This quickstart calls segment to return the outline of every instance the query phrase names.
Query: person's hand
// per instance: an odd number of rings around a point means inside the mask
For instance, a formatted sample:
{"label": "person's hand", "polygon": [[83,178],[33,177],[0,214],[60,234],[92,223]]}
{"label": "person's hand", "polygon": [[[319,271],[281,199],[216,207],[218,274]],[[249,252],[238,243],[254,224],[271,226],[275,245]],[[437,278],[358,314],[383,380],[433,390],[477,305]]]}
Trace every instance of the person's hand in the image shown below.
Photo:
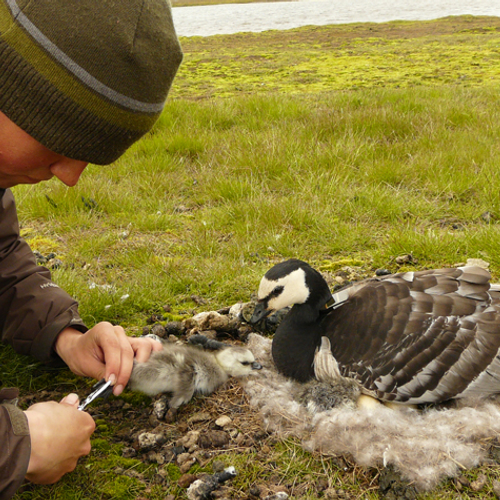
{"label": "person's hand", "polygon": [[123,328],[119,326],[114,326],[107,322],[100,322],[84,334],[72,328],[67,328],[60,333],[57,339],[55,347],[56,351],[73,373],[83,376],[89,376],[99,380],[103,378],[114,386],[113,393],[118,396],[127,384],[132,371],[134,358],[139,362],[148,361],[151,352],[163,349],[161,343],[149,338],[139,338],[127,336]]}
{"label": "person's hand", "polygon": [[92,417],[87,413],[77,409],[79,401],[77,394],[71,394],[62,399],[60,403],[54,402],[37,403],[28,408],[25,412],[30,430],[31,452],[26,478],[30,481],[37,484],[50,484],[56,482],[66,473],[74,470],[80,457],[89,454],[91,449],[90,438],[95,428],[95,423]]}

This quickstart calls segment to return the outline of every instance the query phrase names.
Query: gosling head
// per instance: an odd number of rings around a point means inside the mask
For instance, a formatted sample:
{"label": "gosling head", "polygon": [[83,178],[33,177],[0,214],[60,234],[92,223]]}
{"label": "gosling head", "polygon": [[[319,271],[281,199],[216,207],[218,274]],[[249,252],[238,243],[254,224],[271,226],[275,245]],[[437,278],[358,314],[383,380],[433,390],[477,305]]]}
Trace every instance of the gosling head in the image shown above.
{"label": "gosling head", "polygon": [[255,358],[252,352],[248,349],[236,346],[231,346],[216,352],[215,351],[215,356],[218,363],[229,376],[238,377],[248,376],[253,370],[258,370],[262,369],[262,365],[254,360]]}
{"label": "gosling head", "polygon": [[292,305],[310,303],[321,307],[331,298],[331,294],[326,283],[319,272],[303,261],[296,259],[290,259],[274,266],[265,274],[260,283],[258,294],[258,302],[249,323],[256,323],[263,318],[276,311]]}

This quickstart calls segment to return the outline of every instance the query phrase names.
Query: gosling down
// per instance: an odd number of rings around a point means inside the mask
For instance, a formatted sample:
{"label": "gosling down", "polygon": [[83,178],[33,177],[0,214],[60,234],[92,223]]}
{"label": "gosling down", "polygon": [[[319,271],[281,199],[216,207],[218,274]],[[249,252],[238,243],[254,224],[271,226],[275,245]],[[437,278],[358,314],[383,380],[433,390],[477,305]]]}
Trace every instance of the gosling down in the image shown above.
{"label": "gosling down", "polygon": [[258,370],[263,367],[256,361],[252,352],[245,348],[237,346],[229,346],[219,343],[221,347],[215,351],[206,351],[192,345],[181,345],[163,342],[163,350],[153,352],[148,361],[140,363],[135,362],[129,382],[129,389],[139,391],[151,396],[164,393],[172,393],[168,402],[171,409],[176,409],[181,405],[188,402],[195,394],[210,394],[231,377],[243,377],[248,375],[254,370]]}
{"label": "gosling down", "polygon": [[400,273],[361,281],[332,294],[323,276],[304,261],[292,259],[273,266],[262,279],[258,291],[258,302],[250,323],[257,322],[274,311],[293,306],[277,328],[272,343],[272,356],[277,369],[286,376],[301,382],[312,379],[315,373],[314,358],[324,336],[329,340],[334,367],[322,368],[332,371],[332,375],[354,379],[360,385],[362,392],[383,401],[408,404],[436,403],[467,396],[486,397],[500,392],[500,286],[489,284],[490,274],[478,266]]}

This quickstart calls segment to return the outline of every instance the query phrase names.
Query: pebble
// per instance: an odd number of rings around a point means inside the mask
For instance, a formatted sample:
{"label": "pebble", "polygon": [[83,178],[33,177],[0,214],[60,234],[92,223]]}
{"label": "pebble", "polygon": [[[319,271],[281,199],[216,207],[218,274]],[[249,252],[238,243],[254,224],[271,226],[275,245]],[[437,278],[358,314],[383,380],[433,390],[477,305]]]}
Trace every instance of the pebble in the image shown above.
{"label": "pebble", "polygon": [[218,427],[224,428],[231,424],[232,423],[232,419],[228,416],[227,415],[223,415],[216,420],[215,423]]}
{"label": "pebble", "polygon": [[414,258],[412,254],[404,254],[406,255],[397,256],[395,260],[396,264],[400,265],[405,264],[416,264],[418,263],[417,259]]}
{"label": "pebble", "polygon": [[177,456],[177,463],[179,466],[184,464],[185,463],[190,460],[192,460],[192,456],[191,454],[186,452],[187,453],[182,453]]}
{"label": "pebble", "polygon": [[167,335],[173,335],[175,336],[180,335],[184,333],[185,329],[182,323],[183,322],[175,321],[171,321],[173,322],[168,322],[165,326],[165,330]]}
{"label": "pebble", "polygon": [[140,448],[142,449],[146,449],[153,448],[156,444],[156,435],[151,433],[146,432],[142,433],[138,436],[138,443]]}
{"label": "pebble", "polygon": [[285,500],[289,498],[289,496],[287,493],[283,492],[279,492],[274,494],[266,496],[263,500]]}
{"label": "pebble", "polygon": [[493,479],[492,488],[493,486],[493,491],[498,499],[500,499],[500,481],[494,480]]}
{"label": "pebble", "polygon": [[194,414],[188,419],[188,423],[197,423],[209,421],[211,418],[210,414],[206,412],[198,412]]}
{"label": "pebble", "polygon": [[480,491],[486,484],[487,480],[486,475],[482,474],[479,474],[476,480],[470,483],[470,486],[473,491]]}
{"label": "pebble", "polygon": [[191,318],[184,320],[184,325],[188,328],[197,328],[200,330],[228,331],[236,329],[239,325],[239,321],[230,319],[228,315],[224,315],[220,314],[215,311],[210,311],[206,312],[203,312],[196,315]]}
{"label": "pebble", "polygon": [[199,436],[197,443],[200,448],[221,448],[229,444],[230,438],[228,433],[224,431],[210,430],[200,435]]}
{"label": "pebble", "polygon": [[192,459],[186,462],[181,466],[179,468],[180,472],[183,473],[187,473],[196,462],[196,460],[197,459],[193,458]]}
{"label": "pebble", "polygon": [[177,446],[184,446],[187,450],[192,451],[198,448],[198,440],[200,436],[200,431],[192,430],[194,431],[190,431],[177,441]]}
{"label": "pebble", "polygon": [[150,330],[151,332],[151,334],[155,335],[161,338],[164,338],[166,334],[166,330],[164,326],[162,324],[158,323],[157,323],[153,325],[152,325]]}
{"label": "pebble", "polygon": [[178,485],[182,488],[188,489],[187,488],[197,479],[197,475],[187,473],[182,475],[181,476],[178,481]]}
{"label": "pebble", "polygon": [[162,420],[165,418],[165,415],[168,410],[168,399],[167,395],[162,395],[154,402],[153,407],[153,414],[157,419]]}
{"label": "pebble", "polygon": [[137,455],[137,451],[133,448],[129,447],[124,447],[121,452],[122,456],[125,458],[133,458]]}
{"label": "pebble", "polygon": [[239,302],[230,307],[228,313],[228,317],[233,320],[240,320],[242,311],[244,306],[244,303]]}

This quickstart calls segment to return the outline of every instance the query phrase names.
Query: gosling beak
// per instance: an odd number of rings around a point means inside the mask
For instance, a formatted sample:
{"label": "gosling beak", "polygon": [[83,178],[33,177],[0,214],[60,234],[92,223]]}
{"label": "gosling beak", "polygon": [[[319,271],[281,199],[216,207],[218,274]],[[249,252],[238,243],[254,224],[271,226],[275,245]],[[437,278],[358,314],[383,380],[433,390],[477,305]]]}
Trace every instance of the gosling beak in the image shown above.
{"label": "gosling beak", "polygon": [[267,309],[265,303],[266,302],[258,302],[254,310],[253,314],[249,321],[250,324],[254,324],[271,314],[272,310]]}
{"label": "gosling beak", "polygon": [[259,370],[263,368],[261,364],[257,362],[253,362],[251,366],[252,370]]}

